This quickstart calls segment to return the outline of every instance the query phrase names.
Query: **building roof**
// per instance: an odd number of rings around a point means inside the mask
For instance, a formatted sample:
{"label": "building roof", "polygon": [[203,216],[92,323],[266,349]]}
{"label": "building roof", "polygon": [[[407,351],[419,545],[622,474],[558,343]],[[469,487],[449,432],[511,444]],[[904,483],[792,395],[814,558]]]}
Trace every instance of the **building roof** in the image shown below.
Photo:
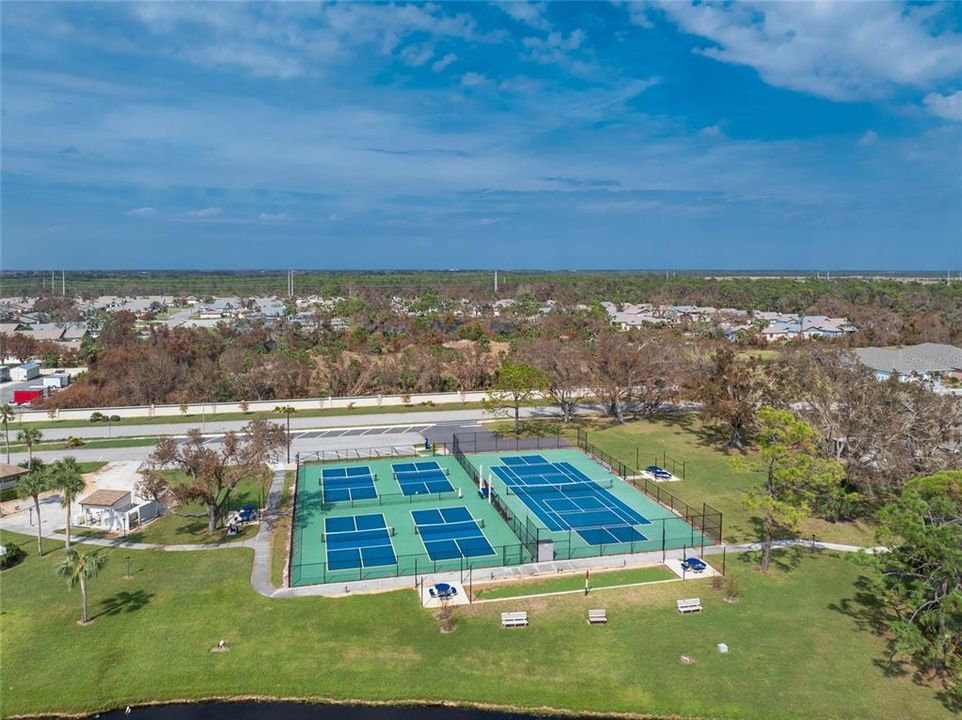
{"label": "building roof", "polygon": [[130,491],[117,490],[99,489],[79,502],[81,505],[105,507],[111,507],[130,497]]}
{"label": "building roof", "polygon": [[18,331],[18,333],[24,335],[32,337],[36,340],[58,340],[63,336],[64,330],[60,327],[55,327],[51,328],[45,327],[43,328]]}
{"label": "building roof", "polygon": [[879,372],[897,372],[901,374],[940,372],[962,370],[962,349],[946,344],[924,343],[918,345],[896,348],[871,347],[855,349],[856,354],[862,363]]}
{"label": "building roof", "polygon": [[5,480],[18,477],[29,472],[30,471],[25,468],[4,463],[0,463],[0,480]]}

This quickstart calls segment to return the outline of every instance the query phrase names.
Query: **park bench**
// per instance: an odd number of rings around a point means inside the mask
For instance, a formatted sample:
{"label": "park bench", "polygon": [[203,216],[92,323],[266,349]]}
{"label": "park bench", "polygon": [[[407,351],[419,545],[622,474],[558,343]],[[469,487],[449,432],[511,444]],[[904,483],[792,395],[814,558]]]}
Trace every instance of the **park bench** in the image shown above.
{"label": "park bench", "polygon": [[501,621],[502,627],[524,627],[528,625],[528,621],[527,612],[521,611],[519,612],[507,612],[501,614]]}
{"label": "park bench", "polygon": [[587,620],[589,624],[607,624],[607,615],[605,609],[589,609]]}
{"label": "park bench", "polygon": [[700,602],[700,598],[690,598],[688,599],[680,599],[676,602],[678,611],[683,614],[694,612],[699,612],[703,610],[703,608]]}

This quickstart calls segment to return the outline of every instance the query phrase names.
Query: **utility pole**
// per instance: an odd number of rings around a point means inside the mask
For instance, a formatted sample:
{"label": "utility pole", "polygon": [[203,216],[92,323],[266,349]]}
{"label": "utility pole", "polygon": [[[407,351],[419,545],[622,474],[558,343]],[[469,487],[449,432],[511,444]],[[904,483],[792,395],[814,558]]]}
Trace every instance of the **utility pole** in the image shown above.
{"label": "utility pole", "polygon": [[498,272],[499,271],[495,270],[494,275],[494,290],[496,296],[498,293]]}
{"label": "utility pole", "polygon": [[65,288],[65,272],[66,271],[62,270],[62,295],[64,296],[66,295]]}

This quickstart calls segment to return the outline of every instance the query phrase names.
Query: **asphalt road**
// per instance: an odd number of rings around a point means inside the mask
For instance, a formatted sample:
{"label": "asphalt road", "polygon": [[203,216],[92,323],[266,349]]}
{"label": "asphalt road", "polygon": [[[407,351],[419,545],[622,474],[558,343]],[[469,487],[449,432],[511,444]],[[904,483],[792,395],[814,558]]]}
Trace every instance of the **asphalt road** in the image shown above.
{"label": "asphalt road", "polygon": [[[363,426],[295,429],[292,422],[292,437],[291,446],[292,458],[298,453],[322,452],[329,453],[339,450],[353,449],[359,451],[371,448],[404,447],[423,444],[425,438],[431,443],[449,443],[455,433],[486,432],[481,424],[475,420],[456,419],[430,423],[408,423],[407,414],[401,414],[405,422],[394,425]],[[58,450],[38,450],[33,455],[49,463],[68,455],[80,461],[100,461],[143,460],[152,450],[152,444],[142,446],[110,448],[78,448]],[[204,433],[206,445],[215,446],[222,442],[222,432]],[[27,452],[11,453],[11,462],[15,464],[27,461]],[[177,436],[183,436],[187,426],[182,425],[177,428]],[[359,416],[351,416],[354,421],[364,419]],[[140,426],[150,428],[162,426]]]}
{"label": "asphalt road", "polygon": [[[290,423],[292,431],[331,428],[366,427],[381,425],[419,425],[445,423],[472,423],[492,417],[480,409],[454,410],[436,410],[408,412],[365,414],[361,412],[335,416],[303,417],[292,415]],[[71,436],[87,439],[94,438],[147,437],[163,435],[185,435],[189,428],[196,428],[206,435],[241,429],[249,420],[218,420],[209,418],[202,423],[192,422],[177,422],[136,425],[120,425],[92,424],[80,427],[46,428],[42,430],[44,441],[65,440]],[[546,408],[522,408],[522,417],[559,417],[558,409]],[[274,420],[283,424],[285,418],[279,417]]]}

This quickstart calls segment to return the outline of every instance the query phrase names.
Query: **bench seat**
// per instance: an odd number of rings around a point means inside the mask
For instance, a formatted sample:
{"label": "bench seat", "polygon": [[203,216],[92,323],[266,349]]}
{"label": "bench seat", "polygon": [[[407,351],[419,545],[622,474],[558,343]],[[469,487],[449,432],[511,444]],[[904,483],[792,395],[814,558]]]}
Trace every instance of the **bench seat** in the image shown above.
{"label": "bench seat", "polygon": [[701,612],[703,609],[699,598],[690,598],[688,599],[680,599],[676,601],[678,612],[685,614],[695,612]]}
{"label": "bench seat", "polygon": [[589,624],[607,624],[607,615],[605,609],[590,609],[588,612],[587,620]]}
{"label": "bench seat", "polygon": [[520,611],[518,612],[507,612],[501,614],[501,621],[502,627],[524,627],[528,625],[528,621],[527,612]]}

